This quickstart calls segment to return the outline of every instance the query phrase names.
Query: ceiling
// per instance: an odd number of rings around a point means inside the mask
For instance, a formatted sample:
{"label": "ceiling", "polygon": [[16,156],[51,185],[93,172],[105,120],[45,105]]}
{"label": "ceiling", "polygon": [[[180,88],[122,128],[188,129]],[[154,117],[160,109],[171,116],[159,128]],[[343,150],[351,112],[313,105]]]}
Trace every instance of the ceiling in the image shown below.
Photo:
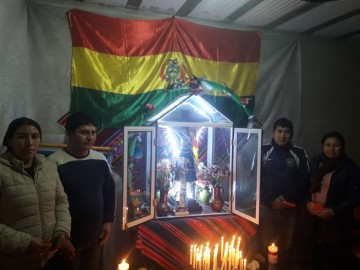
{"label": "ceiling", "polygon": [[188,18],[230,23],[235,24],[248,29],[255,29],[263,31],[271,31],[311,35],[343,39],[355,39],[360,41],[360,0],[253,0],[72,0],[79,2],[85,2],[108,7],[122,7],[128,9],[141,11],[143,10],[171,16],[184,17]]}

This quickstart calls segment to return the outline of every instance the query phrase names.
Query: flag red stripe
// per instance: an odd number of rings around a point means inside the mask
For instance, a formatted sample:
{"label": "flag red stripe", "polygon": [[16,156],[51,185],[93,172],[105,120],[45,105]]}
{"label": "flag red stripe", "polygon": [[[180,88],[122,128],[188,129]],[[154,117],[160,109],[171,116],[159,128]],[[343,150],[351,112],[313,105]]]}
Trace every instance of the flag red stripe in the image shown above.
{"label": "flag red stripe", "polygon": [[100,15],[76,9],[72,9],[68,14],[69,24],[73,43],[73,47],[82,47],[90,49],[100,53],[129,57],[140,56],[156,55],[171,51],[183,53],[187,55],[208,60],[224,62],[259,62],[261,32],[235,30],[211,27],[197,24],[175,18],[155,20],[135,20],[115,18]]}

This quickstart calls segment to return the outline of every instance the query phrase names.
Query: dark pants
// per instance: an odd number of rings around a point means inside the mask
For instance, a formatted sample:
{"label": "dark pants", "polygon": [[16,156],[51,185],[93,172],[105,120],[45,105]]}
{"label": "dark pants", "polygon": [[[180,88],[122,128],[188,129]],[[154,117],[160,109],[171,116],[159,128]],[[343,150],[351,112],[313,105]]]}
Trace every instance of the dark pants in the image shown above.
{"label": "dark pants", "polygon": [[68,262],[64,261],[60,253],[56,254],[53,259],[51,263],[51,268],[45,270],[101,270],[100,262],[101,252],[102,250],[99,244],[96,244],[86,248],[77,248],[75,253],[75,257],[72,261]]}
{"label": "dark pants", "polygon": [[[353,247],[351,236],[351,227],[345,226],[348,222],[346,217],[327,219],[321,219],[310,214],[304,206],[299,217],[298,223],[299,227],[298,235],[296,245],[295,253],[301,256],[305,264],[309,269],[320,270],[335,270],[342,269],[346,270],[355,269],[359,269],[355,264],[355,258],[352,252],[352,245]],[[339,227],[340,224],[343,227]]]}
{"label": "dark pants", "polygon": [[282,210],[274,210],[269,207],[261,206],[260,209],[260,217],[259,232],[262,244],[263,254],[267,260],[267,247],[273,243],[279,248],[278,255],[278,262],[277,269],[280,270],[284,269],[289,270],[292,263],[292,251],[294,234],[295,230],[295,226],[297,215],[297,208],[290,208]]}
{"label": "dark pants", "polygon": [[312,256],[311,269],[316,270],[337,270],[341,269],[346,270],[353,270],[357,269],[354,263],[354,259],[352,254],[350,250],[344,247],[337,245],[330,245],[322,243],[317,244],[319,245],[314,246]]}

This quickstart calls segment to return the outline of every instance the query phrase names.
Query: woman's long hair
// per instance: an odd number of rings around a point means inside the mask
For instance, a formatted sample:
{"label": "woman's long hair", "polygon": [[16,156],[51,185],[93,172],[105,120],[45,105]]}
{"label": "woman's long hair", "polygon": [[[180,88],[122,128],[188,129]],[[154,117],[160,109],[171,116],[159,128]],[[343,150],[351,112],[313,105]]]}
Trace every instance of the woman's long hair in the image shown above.
{"label": "woman's long hair", "polygon": [[333,171],[340,165],[343,160],[345,156],[345,142],[344,138],[341,133],[337,132],[329,132],[324,135],[321,140],[322,145],[324,145],[324,142],[329,138],[335,138],[340,142],[341,146],[341,150],[340,154],[337,158],[333,159],[328,158],[324,153],[321,156],[319,167],[314,171],[311,181],[310,193],[312,193],[319,192],[321,188],[321,183],[324,176],[324,175]]}

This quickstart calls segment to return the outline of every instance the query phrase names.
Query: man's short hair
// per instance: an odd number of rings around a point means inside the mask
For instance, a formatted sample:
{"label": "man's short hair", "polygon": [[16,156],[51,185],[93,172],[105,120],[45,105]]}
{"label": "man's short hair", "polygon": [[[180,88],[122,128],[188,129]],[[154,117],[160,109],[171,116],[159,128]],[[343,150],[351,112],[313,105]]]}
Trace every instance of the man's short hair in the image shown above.
{"label": "man's short hair", "polygon": [[66,132],[69,133],[69,132],[74,133],[76,129],[80,126],[85,125],[91,125],[96,126],[94,119],[89,115],[85,113],[79,112],[74,112],[76,113],[72,113],[67,119],[65,126]]}
{"label": "man's short hair", "polygon": [[274,122],[273,127],[273,131],[275,131],[277,127],[288,128],[290,129],[291,134],[293,134],[293,125],[291,121],[289,119],[285,118],[280,118]]}

